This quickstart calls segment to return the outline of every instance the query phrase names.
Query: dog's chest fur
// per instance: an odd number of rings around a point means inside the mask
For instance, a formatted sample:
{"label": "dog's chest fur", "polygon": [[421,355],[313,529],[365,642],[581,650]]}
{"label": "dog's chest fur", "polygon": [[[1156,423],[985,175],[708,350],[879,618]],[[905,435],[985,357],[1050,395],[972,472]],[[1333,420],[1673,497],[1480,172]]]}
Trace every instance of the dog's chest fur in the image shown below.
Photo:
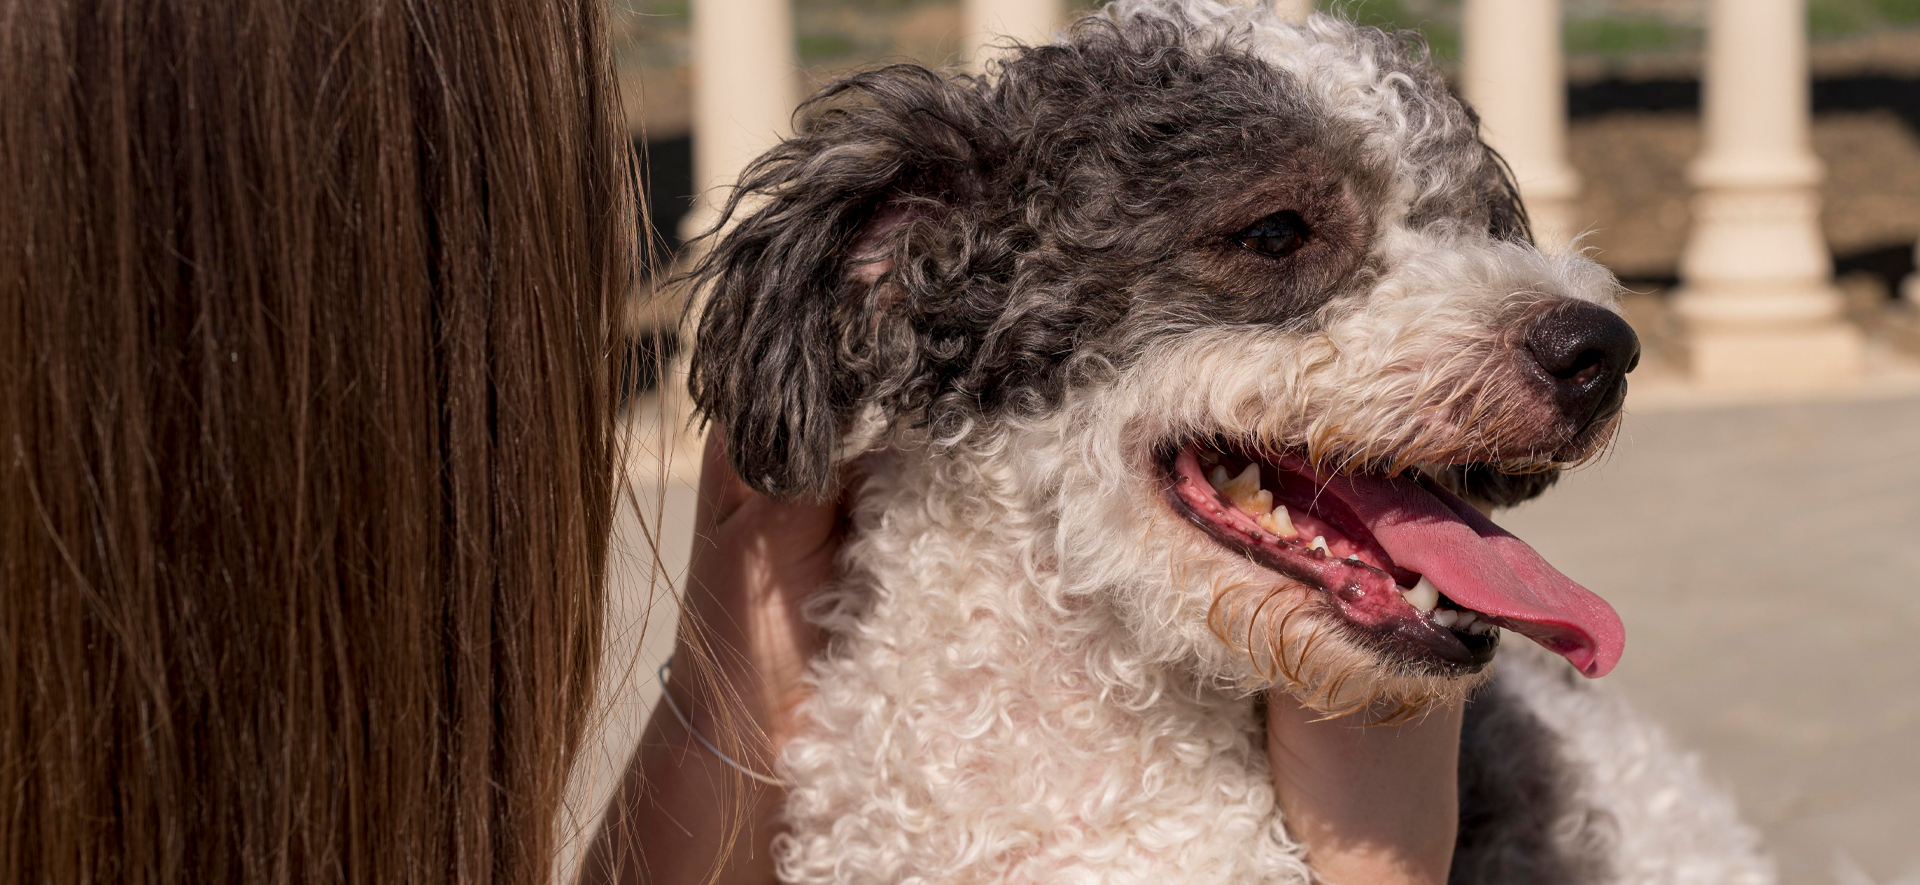
{"label": "dog's chest fur", "polygon": [[[1096,599],[1061,595],[1053,526],[1030,507],[1027,480],[982,458],[879,459],[859,498],[854,536],[843,554],[850,577],[816,602],[815,616],[832,632],[831,650],[813,669],[819,690],[804,711],[808,724],[787,746],[781,763],[794,784],[785,812],[791,831],[776,848],[782,879],[795,883],[982,882],[1312,882],[1304,851],[1289,839],[1277,810],[1254,699],[1196,683],[1172,663],[1145,660],[1125,627]],[[1607,693],[1580,683],[1560,661],[1510,641],[1495,682],[1470,704],[1463,749],[1461,835],[1452,878],[1457,882],[1767,882],[1771,873],[1730,805],[1657,730]]]}
{"label": "dog's chest fur", "polygon": [[782,859],[792,881],[1058,881],[1078,875],[1100,881],[1165,880],[1168,870],[1210,870],[1221,881],[1265,881],[1282,869],[1297,877],[1301,866],[1275,817],[1273,790],[1251,703],[1181,683],[1175,672],[1138,660],[1121,626],[1098,604],[1058,605],[1051,526],[1028,510],[1017,478],[955,459],[943,462],[886,462],[866,486],[846,560],[853,575],[832,599],[833,652],[815,668],[821,692],[807,708],[808,729],[790,743],[784,759],[796,784],[787,809],[794,833]]}

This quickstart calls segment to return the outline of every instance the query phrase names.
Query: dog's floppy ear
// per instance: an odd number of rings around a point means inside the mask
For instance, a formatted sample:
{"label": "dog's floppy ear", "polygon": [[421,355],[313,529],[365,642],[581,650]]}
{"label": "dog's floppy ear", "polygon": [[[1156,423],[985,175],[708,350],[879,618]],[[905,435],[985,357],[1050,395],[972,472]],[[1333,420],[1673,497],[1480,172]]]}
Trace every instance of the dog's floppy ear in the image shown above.
{"label": "dog's floppy ear", "polygon": [[1496,172],[1483,190],[1481,198],[1487,209],[1489,217],[1489,233],[1497,239],[1533,244],[1535,240],[1530,219],[1520,195],[1518,186],[1510,167],[1503,157],[1489,147],[1488,152]]}
{"label": "dog's floppy ear", "polygon": [[[887,303],[901,296],[888,270],[901,249],[898,232],[916,222],[948,216],[976,190],[980,157],[976,139],[983,102],[972,79],[948,79],[916,65],[899,65],[851,77],[825,89],[801,107],[799,133],[760,157],[745,171],[714,232],[725,230],[690,275],[706,295],[691,359],[689,385],[702,417],[726,434],[731,465],[750,486],[778,498],[823,498],[836,490],[835,472],[843,438],[858,411],[884,394],[882,379],[901,377],[912,345],[888,346]],[[746,213],[730,230],[725,219]]]}
{"label": "dog's floppy ear", "polygon": [[[1475,139],[1487,157],[1477,196],[1488,216],[1489,228],[1488,233],[1497,239],[1531,244],[1535,243],[1531,222],[1522,200],[1516,178],[1509,164],[1502,155],[1485,142],[1483,134]],[[1481,130],[1481,117],[1471,105],[1461,100],[1461,105],[1475,131]]]}

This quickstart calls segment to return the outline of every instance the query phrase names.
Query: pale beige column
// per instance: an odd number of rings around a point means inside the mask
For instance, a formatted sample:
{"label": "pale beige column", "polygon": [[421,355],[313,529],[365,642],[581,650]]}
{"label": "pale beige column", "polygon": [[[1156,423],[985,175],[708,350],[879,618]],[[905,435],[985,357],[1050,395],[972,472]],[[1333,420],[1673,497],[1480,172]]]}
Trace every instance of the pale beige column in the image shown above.
{"label": "pale beige column", "polygon": [[692,92],[695,204],[683,225],[683,233],[698,233],[711,224],[743,168],[790,132],[790,116],[798,100],[799,73],[790,0],[693,0],[691,28],[694,77]]}
{"label": "pale beige column", "polygon": [[1861,372],[1862,335],[1842,320],[1842,300],[1831,282],[1831,257],[1818,226],[1821,165],[1810,148],[1810,106],[1804,0],[1711,0],[1704,81],[1704,149],[1688,173],[1696,189],[1693,228],[1682,259],[1682,285],[1675,307],[1685,323],[1691,371],[1697,383],[1708,387],[1770,390],[1827,386],[1853,379]]}
{"label": "pale beige column", "polygon": [[1563,57],[1560,0],[1467,0],[1463,12],[1463,92],[1480,116],[1483,137],[1511,166],[1539,243],[1553,250],[1565,245],[1583,227],[1576,215],[1580,181],[1567,158],[1566,78]]}
{"label": "pale beige column", "polygon": [[970,67],[976,71],[983,70],[986,63],[1003,51],[995,44],[1004,44],[1010,39],[1028,45],[1050,42],[1055,31],[1060,26],[1064,8],[1063,0],[963,0],[963,53]]}
{"label": "pale beige column", "polygon": [[1294,22],[1304,22],[1314,11],[1314,0],[1272,0],[1274,8],[1282,19]]}

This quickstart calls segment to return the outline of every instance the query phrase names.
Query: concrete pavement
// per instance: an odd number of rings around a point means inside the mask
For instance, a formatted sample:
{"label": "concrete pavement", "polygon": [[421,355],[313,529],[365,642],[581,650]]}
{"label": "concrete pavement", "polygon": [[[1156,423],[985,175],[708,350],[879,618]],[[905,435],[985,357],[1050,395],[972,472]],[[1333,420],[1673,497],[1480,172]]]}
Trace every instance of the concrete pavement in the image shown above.
{"label": "concrete pavement", "polygon": [[1695,409],[1634,414],[1610,459],[1569,476],[1543,498],[1495,518],[1565,572],[1612,601],[1628,624],[1628,651],[1611,680],[1703,756],[1708,772],[1733,789],[1747,818],[1760,827],[1788,885],[1862,885],[1848,864],[1875,882],[1920,883],[1920,396],[1856,401]]}

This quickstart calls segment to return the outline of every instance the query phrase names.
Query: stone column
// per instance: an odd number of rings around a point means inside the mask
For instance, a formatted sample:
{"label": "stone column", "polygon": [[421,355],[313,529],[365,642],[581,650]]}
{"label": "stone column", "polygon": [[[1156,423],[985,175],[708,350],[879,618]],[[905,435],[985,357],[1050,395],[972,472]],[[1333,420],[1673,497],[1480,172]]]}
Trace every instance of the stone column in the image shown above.
{"label": "stone column", "polygon": [[1314,0],[1272,0],[1275,9],[1281,18],[1294,22],[1304,22],[1314,10]]}
{"label": "stone column", "polygon": [[1693,228],[1683,255],[1676,309],[1685,326],[1690,368],[1696,382],[1707,387],[1770,390],[1827,386],[1855,378],[1861,371],[1863,336],[1842,319],[1842,299],[1831,283],[1832,261],[1818,225],[1821,165],[1810,148],[1810,93],[1804,0],[1711,0],[1704,85],[1704,148],[1688,173],[1694,185]]}
{"label": "stone column", "polygon": [[693,171],[697,194],[693,210],[686,217],[682,232],[693,234],[706,230],[730,194],[729,188],[747,164],[790,132],[790,117],[798,99],[799,74],[790,0],[693,0],[691,27],[693,62]]}
{"label": "stone column", "polygon": [[1063,13],[1063,0],[963,0],[963,51],[970,67],[976,71],[983,70],[986,63],[999,53],[995,43],[1004,44],[1009,38],[1023,44],[1048,43],[1060,24]]}
{"label": "stone column", "polygon": [[1563,247],[1583,226],[1576,216],[1580,181],[1567,159],[1566,79],[1563,57],[1560,0],[1467,0],[1463,12],[1463,92],[1480,116],[1483,136],[1511,165],[1539,243],[1550,250]]}

